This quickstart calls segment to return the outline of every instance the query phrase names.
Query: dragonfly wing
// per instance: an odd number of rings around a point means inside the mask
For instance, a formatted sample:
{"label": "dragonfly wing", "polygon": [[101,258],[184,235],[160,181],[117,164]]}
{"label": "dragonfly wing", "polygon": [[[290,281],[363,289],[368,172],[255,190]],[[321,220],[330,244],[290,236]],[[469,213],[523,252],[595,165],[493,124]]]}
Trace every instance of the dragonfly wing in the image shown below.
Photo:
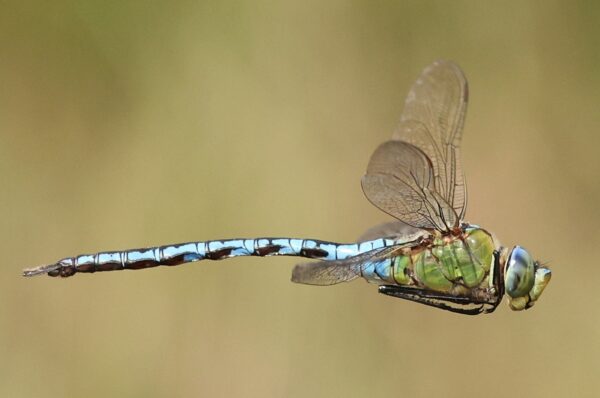
{"label": "dragonfly wing", "polygon": [[327,286],[350,281],[360,276],[360,265],[354,264],[346,264],[344,260],[335,260],[331,261],[324,261],[298,264],[293,268],[291,282],[313,285]]}
{"label": "dragonfly wing", "polygon": [[345,259],[313,262],[297,264],[294,268],[292,274],[291,282],[313,285],[318,285],[327,286],[350,281],[362,275],[362,269],[371,264],[382,260],[394,255],[393,254],[405,246],[403,245],[395,245],[376,249]]}
{"label": "dragonfly wing", "polygon": [[459,219],[454,210],[436,190],[434,184],[434,174],[431,161],[426,154],[414,145],[401,141],[387,141],[379,146],[371,157],[366,174],[362,179],[362,185],[363,191],[370,202],[385,212],[405,223],[416,228],[450,230],[458,225]]}
{"label": "dragonfly wing", "polygon": [[403,141],[412,144],[424,152],[431,162],[435,189],[445,201],[451,205],[459,220],[463,219],[466,208],[467,196],[466,185],[460,162],[459,151],[468,99],[468,86],[467,81],[462,71],[457,65],[450,61],[439,60],[427,67],[413,85],[406,99],[399,126],[392,139]]}
{"label": "dragonfly wing", "polygon": [[414,235],[422,233],[422,231],[403,222],[399,221],[394,221],[377,225],[369,229],[359,237],[358,241],[360,242],[372,240],[385,237],[396,238],[400,241],[411,240]]}

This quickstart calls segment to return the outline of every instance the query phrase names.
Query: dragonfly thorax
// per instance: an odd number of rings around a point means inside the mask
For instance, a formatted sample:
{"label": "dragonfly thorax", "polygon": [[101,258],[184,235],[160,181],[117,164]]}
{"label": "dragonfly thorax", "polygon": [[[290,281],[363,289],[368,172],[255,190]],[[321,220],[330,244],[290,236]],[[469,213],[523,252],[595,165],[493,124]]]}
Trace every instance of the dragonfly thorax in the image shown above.
{"label": "dragonfly thorax", "polygon": [[413,285],[439,292],[444,292],[452,294],[463,294],[467,291],[486,290],[493,282],[490,271],[494,263],[495,243],[492,236],[486,231],[476,226],[465,225],[460,236],[452,234],[442,234],[437,231],[423,238],[419,243],[409,249],[405,249],[403,253],[396,257],[393,262],[393,282],[403,285]]}

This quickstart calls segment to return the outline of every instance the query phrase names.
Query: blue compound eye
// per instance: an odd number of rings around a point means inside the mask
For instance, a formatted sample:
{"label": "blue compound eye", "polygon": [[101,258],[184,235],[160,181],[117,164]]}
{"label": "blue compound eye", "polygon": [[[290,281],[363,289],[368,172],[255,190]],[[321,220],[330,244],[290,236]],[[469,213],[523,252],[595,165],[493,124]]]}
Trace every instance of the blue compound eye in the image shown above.
{"label": "blue compound eye", "polygon": [[513,298],[526,296],[532,288],[534,283],[534,275],[535,271],[534,262],[529,253],[524,249],[518,246],[515,246],[509,256],[505,270],[505,289],[507,294]]}

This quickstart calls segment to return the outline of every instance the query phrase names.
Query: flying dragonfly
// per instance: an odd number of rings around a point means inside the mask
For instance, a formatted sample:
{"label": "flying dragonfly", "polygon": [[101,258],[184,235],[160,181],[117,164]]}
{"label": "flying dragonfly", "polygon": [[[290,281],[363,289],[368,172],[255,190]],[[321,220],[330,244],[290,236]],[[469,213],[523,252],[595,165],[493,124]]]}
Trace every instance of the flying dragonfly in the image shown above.
{"label": "flying dragonfly", "polygon": [[380,145],[371,156],[366,172],[361,181],[364,194],[371,203],[397,220],[370,229],[356,243],[344,244],[311,239],[277,238],[234,239],[193,242],[138,249],[87,254],[64,258],[54,263],[24,270],[24,276],[43,275],[69,277],[77,273],[142,269],[160,266],[172,266],[203,260],[219,260],[240,256],[295,256],[321,260],[295,265],[292,274],[292,282],[314,285],[334,285],[361,277],[377,285],[380,293],[457,313],[472,315],[493,312],[506,293],[510,308],[517,311],[533,307],[551,278],[551,270],[534,260],[528,251],[518,245],[510,249],[501,246],[494,236],[484,228],[464,222],[467,200],[466,185],[460,162],[459,150],[468,99],[468,85],[462,70],[454,62],[440,60],[427,67],[418,78],[409,91],[399,125],[392,139]]}

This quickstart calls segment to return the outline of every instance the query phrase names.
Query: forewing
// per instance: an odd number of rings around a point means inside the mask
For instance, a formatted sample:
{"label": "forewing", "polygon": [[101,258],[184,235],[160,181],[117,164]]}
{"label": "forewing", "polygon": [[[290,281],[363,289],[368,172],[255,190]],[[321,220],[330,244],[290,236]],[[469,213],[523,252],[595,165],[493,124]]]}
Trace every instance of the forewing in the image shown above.
{"label": "forewing", "polygon": [[432,164],[426,155],[418,148],[408,143],[400,141],[387,141],[379,146],[371,157],[366,174],[362,180],[362,188],[369,201],[386,213],[415,228],[449,230],[458,224],[458,218],[453,209],[436,191],[434,185]]}
{"label": "forewing", "polygon": [[468,98],[468,87],[466,79],[461,69],[453,62],[440,60],[427,67],[413,85],[407,97],[399,126],[392,139],[403,141],[414,145],[423,151],[431,161],[432,166],[435,189],[445,201],[451,205],[458,217],[458,221],[463,219],[466,208],[466,185],[460,162],[459,149],[467,106]]}

